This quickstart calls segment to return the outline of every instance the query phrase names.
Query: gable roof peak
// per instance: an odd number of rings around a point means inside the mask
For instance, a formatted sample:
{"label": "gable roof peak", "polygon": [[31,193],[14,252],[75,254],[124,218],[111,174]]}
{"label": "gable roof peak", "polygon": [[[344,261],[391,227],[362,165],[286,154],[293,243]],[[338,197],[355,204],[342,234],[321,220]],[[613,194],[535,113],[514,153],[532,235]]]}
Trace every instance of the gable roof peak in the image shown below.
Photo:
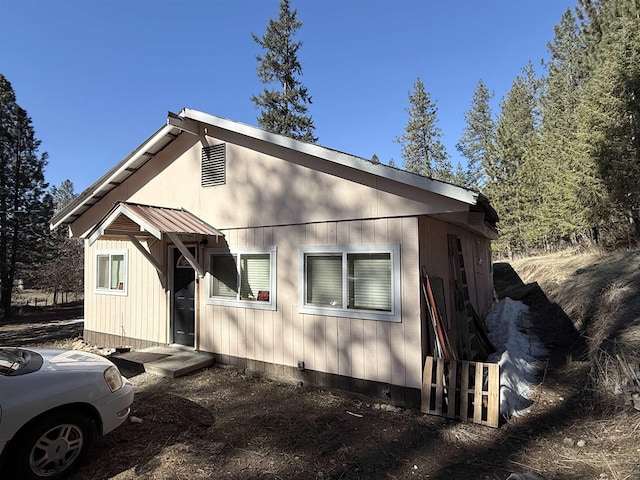
{"label": "gable roof peak", "polygon": [[177,114],[168,111],[166,123],[132,152],[113,167],[53,217],[50,222],[51,229],[72,223],[112,190],[121,184],[172,142],[184,131],[197,136],[206,144],[205,137],[213,133],[210,129],[220,129],[256,140],[266,142],[329,162],[341,165],[449,198],[465,203],[485,213],[491,223],[497,222],[497,216],[485,197],[475,191],[378,163],[373,163],[367,159],[311,143],[306,142],[266,131],[257,127],[213,115],[189,108],[184,108]]}

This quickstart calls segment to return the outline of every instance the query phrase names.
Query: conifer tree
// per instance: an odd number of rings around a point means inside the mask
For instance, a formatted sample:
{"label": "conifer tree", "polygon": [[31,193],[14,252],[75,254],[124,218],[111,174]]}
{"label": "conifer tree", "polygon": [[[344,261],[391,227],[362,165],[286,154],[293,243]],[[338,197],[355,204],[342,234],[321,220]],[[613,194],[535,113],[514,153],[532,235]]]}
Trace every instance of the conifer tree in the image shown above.
{"label": "conifer tree", "polygon": [[24,273],[37,269],[42,263],[46,248],[45,239],[49,233],[48,222],[52,212],[52,201],[46,190],[47,186],[44,180],[44,168],[47,162],[47,155],[37,153],[41,142],[36,139],[32,122],[26,111],[17,104],[14,91],[9,81],[0,73],[0,304],[5,316],[11,315],[11,295],[18,270]]}
{"label": "conifer tree", "polygon": [[486,165],[490,164],[490,157],[495,139],[495,123],[491,109],[490,102],[494,95],[480,79],[474,92],[470,109],[465,114],[466,126],[462,137],[456,147],[468,161],[467,168],[464,173],[465,185],[471,188],[481,188],[485,181],[485,171]]}
{"label": "conifer tree", "polygon": [[541,99],[542,111],[541,139],[537,153],[539,160],[544,166],[544,174],[540,180],[543,184],[544,198],[542,213],[546,224],[543,231],[546,243],[558,245],[564,237],[574,241],[589,234],[591,228],[600,222],[593,214],[593,202],[597,195],[598,184],[595,170],[590,166],[590,162],[578,155],[577,148],[576,110],[580,99],[581,90],[588,75],[584,61],[585,49],[579,38],[579,31],[576,19],[571,10],[567,9],[554,29],[555,35],[553,41],[547,44],[550,55],[549,61],[545,63],[548,75],[543,79],[544,91]]}
{"label": "conifer tree", "polygon": [[302,67],[298,59],[298,52],[302,44],[302,41],[294,41],[294,36],[302,24],[297,18],[297,11],[291,9],[289,0],[281,0],[278,20],[270,19],[264,36],[259,37],[252,33],[253,40],[265,51],[263,56],[255,56],[259,63],[257,70],[258,78],[266,85],[261,93],[250,98],[261,111],[257,120],[260,126],[270,132],[313,143],[318,140],[314,135],[314,123],[308,112],[308,105],[312,103],[311,97],[299,78],[302,74]]}
{"label": "conifer tree", "polygon": [[423,82],[418,78],[414,85],[414,92],[408,95],[410,105],[406,110],[410,117],[405,129],[405,133],[401,136],[396,138],[396,142],[402,144],[402,154],[404,161],[404,169],[410,172],[450,182],[454,179],[454,173],[445,148],[441,141],[441,130],[437,125],[437,111],[436,102],[431,100],[429,93],[425,90]]}
{"label": "conifer tree", "polygon": [[51,194],[53,198],[54,206],[54,215],[61,211],[66,205],[76,197],[76,195],[74,192],[74,186],[70,179],[66,179],[61,183],[59,187],[52,187]]}
{"label": "conifer tree", "polygon": [[535,180],[536,167],[532,164],[525,166],[525,162],[530,161],[534,158],[531,154],[538,126],[537,105],[537,82],[530,63],[524,70],[522,75],[517,76],[511,89],[501,103],[501,110],[496,129],[495,155],[491,155],[490,160],[486,167],[487,178],[484,190],[492,202],[500,218],[500,229],[501,237],[496,245],[502,253],[510,255],[526,248],[524,231],[539,198],[538,188],[531,183]]}
{"label": "conifer tree", "polygon": [[[606,26],[601,33],[601,48],[596,56],[600,61],[586,84],[578,110],[578,134],[586,157],[595,163],[599,176],[606,188],[610,203],[609,217],[617,215],[627,217],[634,226],[636,235],[640,237],[640,141],[640,16],[612,16],[602,23]],[[600,215],[605,216],[607,212],[601,210]]]}
{"label": "conifer tree", "polygon": [[[53,295],[54,304],[58,302],[58,297],[71,292],[75,294],[82,292],[84,277],[84,247],[81,239],[70,238],[65,230],[61,228],[52,232],[50,254],[47,261],[46,268],[42,269],[42,274],[37,277],[40,288],[50,291]],[[54,212],[58,212],[76,197],[73,184],[70,180],[64,180],[59,187],[51,188],[51,196],[53,200]]]}

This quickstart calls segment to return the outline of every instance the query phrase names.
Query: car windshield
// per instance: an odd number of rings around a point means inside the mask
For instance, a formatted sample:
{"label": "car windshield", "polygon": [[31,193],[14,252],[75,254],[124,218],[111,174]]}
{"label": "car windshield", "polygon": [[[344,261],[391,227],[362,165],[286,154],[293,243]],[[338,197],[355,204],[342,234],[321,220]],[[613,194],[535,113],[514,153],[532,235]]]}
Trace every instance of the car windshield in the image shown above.
{"label": "car windshield", "polygon": [[22,357],[18,355],[12,350],[0,348],[0,375],[6,375],[19,370],[25,361]]}

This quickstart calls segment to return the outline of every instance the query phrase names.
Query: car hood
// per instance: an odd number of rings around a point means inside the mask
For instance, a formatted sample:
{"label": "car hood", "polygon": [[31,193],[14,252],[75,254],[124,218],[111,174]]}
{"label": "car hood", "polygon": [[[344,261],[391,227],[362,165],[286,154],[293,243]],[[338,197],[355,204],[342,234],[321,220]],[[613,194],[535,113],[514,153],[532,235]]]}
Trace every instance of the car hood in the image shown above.
{"label": "car hood", "polygon": [[95,354],[78,350],[39,349],[29,349],[43,356],[43,365],[41,370],[103,370],[113,364],[105,358]]}

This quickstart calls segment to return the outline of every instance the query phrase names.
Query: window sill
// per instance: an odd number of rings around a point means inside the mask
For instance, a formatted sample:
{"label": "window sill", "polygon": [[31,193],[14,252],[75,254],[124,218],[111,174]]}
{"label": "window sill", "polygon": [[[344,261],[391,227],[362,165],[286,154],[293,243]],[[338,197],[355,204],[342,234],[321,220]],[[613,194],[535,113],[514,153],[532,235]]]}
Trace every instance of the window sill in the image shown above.
{"label": "window sill", "polygon": [[255,299],[237,300],[229,300],[209,298],[205,301],[207,305],[220,306],[224,306],[242,308],[260,310],[269,310],[274,311],[277,309],[275,303],[269,302],[259,301]]}
{"label": "window sill", "polygon": [[113,289],[115,290],[103,289],[96,289],[95,288],[94,293],[100,295],[121,296],[127,296],[127,291],[125,290],[119,290]]}
{"label": "window sill", "polygon": [[396,323],[401,323],[401,317],[400,313],[384,312],[365,310],[357,310],[351,309],[347,310],[343,309],[336,309],[328,307],[306,306],[299,307],[299,313],[304,314],[327,316],[378,321],[384,321]]}

